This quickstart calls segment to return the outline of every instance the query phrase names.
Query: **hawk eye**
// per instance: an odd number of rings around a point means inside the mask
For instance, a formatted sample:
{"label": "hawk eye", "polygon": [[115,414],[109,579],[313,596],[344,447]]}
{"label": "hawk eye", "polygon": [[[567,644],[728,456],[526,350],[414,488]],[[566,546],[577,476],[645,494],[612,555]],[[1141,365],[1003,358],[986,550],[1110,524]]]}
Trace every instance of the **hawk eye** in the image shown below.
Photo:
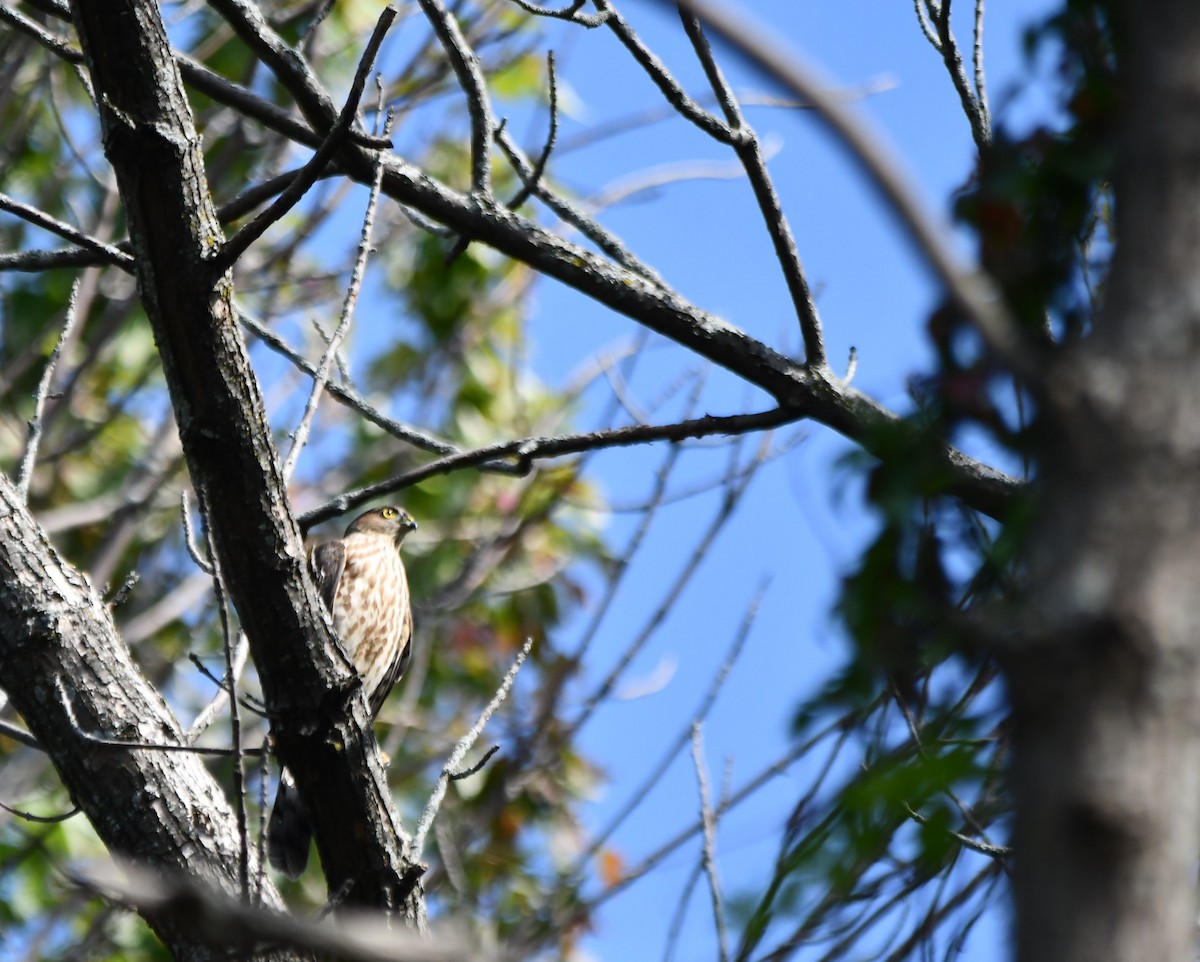
{"label": "hawk eye", "polygon": [[382,517],[389,520],[395,518],[398,513],[396,509],[392,507],[386,507],[381,510]]}

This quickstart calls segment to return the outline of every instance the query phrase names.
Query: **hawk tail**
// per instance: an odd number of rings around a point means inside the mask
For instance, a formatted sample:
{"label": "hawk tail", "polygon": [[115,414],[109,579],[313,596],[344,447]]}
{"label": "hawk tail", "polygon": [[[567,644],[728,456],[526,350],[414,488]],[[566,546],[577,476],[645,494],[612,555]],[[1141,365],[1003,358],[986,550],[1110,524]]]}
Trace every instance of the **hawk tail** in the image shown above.
{"label": "hawk tail", "polygon": [[281,774],[280,781],[268,826],[267,852],[270,865],[293,879],[297,879],[303,872],[307,863],[312,835],[312,827],[307,807],[300,796],[290,773],[285,768]]}

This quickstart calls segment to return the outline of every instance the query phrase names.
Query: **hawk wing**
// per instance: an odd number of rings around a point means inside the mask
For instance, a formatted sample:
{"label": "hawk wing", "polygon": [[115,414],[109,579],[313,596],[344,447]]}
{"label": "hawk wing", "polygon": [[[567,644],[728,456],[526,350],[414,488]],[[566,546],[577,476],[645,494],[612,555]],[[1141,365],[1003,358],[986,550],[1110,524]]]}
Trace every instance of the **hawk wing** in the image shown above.
{"label": "hawk wing", "polygon": [[344,544],[340,539],[321,544],[313,550],[310,563],[315,581],[322,599],[328,611],[332,613],[334,600],[338,584],[346,565],[346,553]]}
{"label": "hawk wing", "polygon": [[374,692],[370,693],[370,704],[372,717],[377,716],[386,698],[395,684],[403,675],[411,658],[414,627],[412,608],[410,603],[405,609],[401,630],[401,649],[398,657],[393,660],[387,672]]}

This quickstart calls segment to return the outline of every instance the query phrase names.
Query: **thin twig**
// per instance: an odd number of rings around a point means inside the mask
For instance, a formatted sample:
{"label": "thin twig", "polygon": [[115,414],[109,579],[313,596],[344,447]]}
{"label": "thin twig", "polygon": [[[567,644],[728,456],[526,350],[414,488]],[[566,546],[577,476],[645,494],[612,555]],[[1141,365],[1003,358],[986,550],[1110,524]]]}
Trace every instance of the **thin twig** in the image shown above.
{"label": "thin twig", "polygon": [[61,676],[56,674],[54,681],[65,712],[74,732],[81,738],[97,746],[121,750],[139,750],[169,752],[180,752],[217,757],[232,757],[236,754],[245,755],[258,755],[265,750],[265,746],[245,748],[239,753],[223,748],[204,748],[181,743],[153,743],[107,736],[85,729],[76,718],[71,700]]}
{"label": "thin twig", "polygon": [[[194,744],[201,734],[214,722],[229,700],[247,662],[249,651],[249,643],[244,631],[239,631],[232,661],[232,673],[227,673],[226,679],[216,679],[217,692],[206,706],[197,715],[192,725],[184,731],[183,740],[186,744]],[[199,666],[204,673],[208,674],[207,669]]]}
{"label": "thin twig", "polygon": [[702,865],[708,880],[718,940],[719,962],[728,962],[729,955],[728,930],[715,861],[716,821],[710,798],[707,772],[703,756],[702,723],[696,722],[692,729],[692,754],[698,785],[702,830]]}
{"label": "thin twig", "polygon": [[957,892],[954,897],[927,915],[906,940],[889,954],[885,962],[901,962],[909,957],[921,942],[939,922],[967,902],[972,895],[985,883],[994,883],[1000,874],[996,862],[986,866]]}
{"label": "thin twig", "polygon": [[[459,449],[451,444],[408,425],[383,415],[353,390],[334,382],[327,382],[325,388],[326,392],[373,424],[400,440],[426,451],[441,455],[459,454]],[[238,305],[236,308],[240,322],[272,350],[286,358],[300,370],[315,378],[318,368],[260,321]],[[507,463],[502,466],[493,465],[485,469],[514,473],[513,465]]]}
{"label": "thin twig", "polygon": [[118,588],[105,602],[105,606],[110,612],[120,607],[126,603],[140,580],[140,574],[135,570],[131,570]]}
{"label": "thin twig", "polygon": [[[226,677],[229,685],[230,731],[234,757],[233,776],[236,801],[236,817],[239,836],[239,855],[238,874],[241,897],[244,902],[249,902],[249,841],[245,786],[244,757],[240,716],[236,694],[236,674],[228,606],[219,556],[215,550],[207,502],[203,488],[198,488],[197,493],[201,518],[204,525],[206,553],[213,584],[221,627]],[[188,740],[186,732],[182,739]]]}
{"label": "thin twig", "polygon": [[82,51],[70,45],[69,41],[44,29],[38,24],[18,11],[12,9],[6,4],[0,4],[0,19],[32,38],[66,62],[77,65],[85,62]]}
{"label": "thin twig", "polygon": [[710,548],[733,514],[752,478],[753,471],[739,476],[737,460],[740,448],[735,444],[729,460],[725,494],[712,520],[693,548],[682,568],[641,630],[627,646],[614,666],[583,704],[574,720],[566,728],[567,738],[573,737],[608,697],[616,683],[637,655],[664,622],[703,561],[709,557]]}
{"label": "thin twig", "polygon": [[547,57],[549,124],[547,136],[543,149],[536,161],[528,179],[523,181],[522,186],[507,204],[509,208],[515,210],[525,203],[540,183],[551,154],[557,142],[558,130],[558,91],[554,53],[548,50]]}
{"label": "thin twig", "polygon": [[77,300],[81,282],[76,278],[70,292],[64,324],[57,341],[47,361],[36,392],[33,416],[28,423],[28,434],[25,451],[19,468],[16,485],[18,495],[22,501],[28,501],[28,492],[43,430],[43,415],[55,370],[65,345],[68,341],[77,320]]}
{"label": "thin twig", "polygon": [[573,0],[568,6],[556,9],[544,7],[525,0],[511,0],[520,8],[533,15],[549,18],[566,20],[590,28],[601,26],[608,18],[609,14],[604,12],[597,14],[584,14],[579,12],[588,0]]}
{"label": "thin twig", "polygon": [[984,12],[985,0],[975,0],[975,13],[973,27],[973,36],[972,55],[975,89],[975,103],[981,115],[985,127],[990,131],[991,124],[990,109],[987,92],[983,55]]}
{"label": "thin twig", "polygon": [[687,744],[691,728],[705,720],[712,708],[733,666],[739,659],[757,615],[766,587],[765,582],[751,601],[725,658],[714,675],[707,692],[692,717],[690,726],[683,729],[663,753],[657,763],[621,807],[595,836],[584,853],[576,861],[572,874],[579,874],[585,865],[595,856],[621,824],[641,803],[653,788],[660,783],[665,773],[680,752]]}
{"label": "thin twig", "polygon": [[[642,513],[637,526],[621,554],[610,569],[604,594],[596,606],[591,620],[585,629],[571,657],[575,664],[581,664],[600,627],[610,612],[612,603],[631,564],[657,515],[657,509],[665,494],[667,483],[682,453],[682,445],[675,444],[670,446],[662,463],[656,472],[646,511]],[[705,381],[698,378],[684,413],[690,414],[699,400],[699,393]]]}
{"label": "thin twig", "polygon": [[[1011,847],[982,842],[956,831],[947,829],[947,833],[964,847],[976,852],[1002,861],[1012,855]],[[920,825],[929,825],[928,818],[905,803],[904,807],[912,819]]]}
{"label": "thin twig", "polygon": [[51,816],[40,816],[5,804],[0,802],[0,809],[18,818],[32,823],[49,824],[55,824],[63,822],[73,817],[81,811],[78,806],[72,807],[69,811]]}
{"label": "thin twig", "polygon": [[447,774],[450,781],[458,781],[463,780],[472,776],[480,771],[499,749],[499,745],[493,745],[477,762],[466,769]]}
{"label": "thin twig", "polygon": [[1041,365],[992,280],[980,271],[962,265],[951,241],[952,233],[936,221],[918,197],[896,156],[886,146],[882,134],[872,129],[840,100],[795,50],[787,47],[743,9],[735,14],[715,0],[679,0],[761,68],[796,95],[809,101],[829,129],[842,141],[887,202],[945,286],[974,323],[989,346],[1017,372],[1027,379],[1039,380]]}
{"label": "thin twig", "polygon": [[307,56],[311,55],[312,47],[315,42],[317,30],[326,19],[335,6],[336,0],[325,0],[316,14],[305,27],[297,45]]}
{"label": "thin twig", "polygon": [[[985,110],[981,108],[976,92],[972,90],[957,41],[951,28],[951,0],[942,0],[936,22],[940,42],[938,48],[964,111],[970,124],[977,149],[983,151],[991,141],[990,123]],[[981,71],[982,64],[980,60],[975,63],[977,77]],[[981,46],[975,50],[975,54],[981,57]],[[976,28],[981,28],[981,23],[977,21]]]}
{"label": "thin twig", "polygon": [[42,751],[43,749],[39,741],[28,731],[13,723],[2,720],[0,720],[0,735],[11,739],[25,745]]}
{"label": "thin twig", "polygon": [[[976,850],[995,858],[1007,875],[1010,870],[1007,859],[1009,851],[1006,847],[997,845],[991,842],[985,829],[971,810],[952,788],[947,786],[942,790],[959,811],[964,821],[984,842],[971,845]],[[905,722],[914,746],[923,759],[929,760],[930,756],[921,736],[917,723],[908,705],[893,684],[892,689],[893,699]],[[906,805],[911,815],[919,821],[923,821],[921,817]]]}
{"label": "thin twig", "polygon": [[678,11],[686,33],[732,129],[742,135],[731,142],[734,150],[741,161],[753,190],[796,312],[805,346],[805,361],[811,367],[822,367],[827,364],[821,323],[813,295],[802,266],[793,234],[771,177],[756,133],[746,122],[734,92],[720,70],[699,20],[693,12],[679,5]]}
{"label": "thin twig", "polygon": [[425,840],[440,807],[449,783],[458,771],[463,759],[507,695],[533,644],[532,638],[528,638],[492,699],[481,713],[474,726],[457,743],[442,770],[434,790],[423,811],[414,835],[405,852],[406,859],[413,863],[419,862],[423,851]]}
{"label": "thin twig", "polygon": [[[844,728],[857,712],[850,712],[834,720],[803,743],[793,748],[777,761],[767,767],[745,784],[718,807],[716,814],[721,816],[737,807],[769,781],[782,773],[807,754],[821,741]],[[696,820],[644,858],[614,883],[599,893],[586,904],[585,909],[592,911],[618,894],[634,882],[643,877],[672,853],[703,830],[701,820]]]}
{"label": "thin twig", "polygon": [[303,531],[380,496],[404,489],[432,477],[467,468],[477,468],[498,458],[513,457],[517,459],[518,474],[528,472],[535,460],[663,440],[675,441],[721,434],[734,435],[769,429],[802,418],[805,412],[786,408],[776,408],[754,414],[717,417],[706,415],[700,418],[663,425],[638,425],[556,437],[531,437],[502,442],[470,451],[453,454],[398,476],[348,492],[298,516]]}
{"label": "thin twig", "polygon": [[184,533],[185,547],[192,561],[206,574],[211,576],[213,572],[211,565],[196,543],[194,530],[190,514],[189,500],[187,491],[183,489],[180,493],[180,511],[181,521]]}
{"label": "thin twig", "polygon": [[917,19],[923,34],[932,47],[940,53],[940,41],[932,26],[929,21],[926,9],[924,4],[924,0],[914,0],[914,8]]}
{"label": "thin twig", "polygon": [[701,864],[697,863],[692,869],[678,900],[675,913],[668,928],[667,937],[664,950],[664,962],[672,962],[675,947],[681,933],[693,891],[703,873]]}
{"label": "thin twig", "polygon": [[666,289],[666,284],[656,272],[637,258],[618,237],[610,232],[579,206],[546,187],[545,183],[535,181],[532,166],[504,129],[496,129],[496,140],[522,182],[530,187],[532,194],[541,200],[566,223],[574,227],[617,263],[661,288]]}
{"label": "thin twig", "polygon": [[686,93],[682,86],[672,75],[660,59],[642,42],[640,38],[608,0],[595,0],[596,9],[607,18],[605,23],[622,43],[671,105],[685,118],[719,142],[729,144],[741,136],[741,132],[735,130],[716,116],[702,107]]}

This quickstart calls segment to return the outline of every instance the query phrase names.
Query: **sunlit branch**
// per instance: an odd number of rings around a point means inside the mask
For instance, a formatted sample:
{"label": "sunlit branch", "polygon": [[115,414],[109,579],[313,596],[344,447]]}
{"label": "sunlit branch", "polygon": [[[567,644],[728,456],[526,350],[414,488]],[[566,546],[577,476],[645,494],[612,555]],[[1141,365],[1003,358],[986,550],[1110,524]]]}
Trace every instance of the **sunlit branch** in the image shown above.
{"label": "sunlit branch", "polygon": [[[306,444],[320,399],[328,382],[333,363],[348,332],[361,288],[371,247],[371,242],[376,210],[381,188],[383,165],[379,163],[376,169],[376,176],[371,188],[360,232],[360,239],[354,265],[337,326],[329,339],[323,356],[318,364],[311,391],[282,468],[284,480],[290,480],[300,454]],[[390,111],[383,126],[383,137],[388,137],[393,118]]]}
{"label": "sunlit branch", "polygon": [[28,433],[25,450],[15,482],[18,496],[27,501],[29,488],[43,430],[43,414],[56,368],[64,347],[68,342],[77,320],[77,301],[80,284],[78,278],[73,284],[70,292],[64,325],[47,361],[35,395],[35,405],[33,415],[28,424]]}
{"label": "sunlit branch", "polygon": [[950,232],[934,220],[902,171],[902,166],[885,144],[882,136],[847,108],[794,50],[787,47],[742,10],[736,16],[715,0],[678,0],[679,4],[692,11],[762,69],[801,98],[811,103],[832,132],[840,139],[888,203],[946,287],[971,318],[990,347],[1020,374],[1036,380],[1040,375],[1040,365],[991,279],[977,270],[963,266],[952,247]]}
{"label": "sunlit branch", "polygon": [[756,133],[746,122],[736,97],[715,59],[700,22],[693,13],[681,6],[679,13],[686,32],[732,130],[741,135],[730,142],[742,163],[753,189],[799,321],[805,346],[805,359],[808,366],[824,367],[826,360],[822,329],[814,298],[803,269],[792,231],[771,177]]}
{"label": "sunlit branch", "polygon": [[[450,781],[457,777],[464,777],[459,773],[462,762],[492,716],[507,696],[517,674],[531,650],[533,642],[531,638],[526,640],[515,661],[506,674],[500,686],[471,729],[459,740],[444,766],[434,790],[423,811],[412,839],[406,849],[406,857],[413,862],[419,862],[423,851],[425,840],[439,809]],[[488,752],[483,761],[490,757],[493,752]]]}

